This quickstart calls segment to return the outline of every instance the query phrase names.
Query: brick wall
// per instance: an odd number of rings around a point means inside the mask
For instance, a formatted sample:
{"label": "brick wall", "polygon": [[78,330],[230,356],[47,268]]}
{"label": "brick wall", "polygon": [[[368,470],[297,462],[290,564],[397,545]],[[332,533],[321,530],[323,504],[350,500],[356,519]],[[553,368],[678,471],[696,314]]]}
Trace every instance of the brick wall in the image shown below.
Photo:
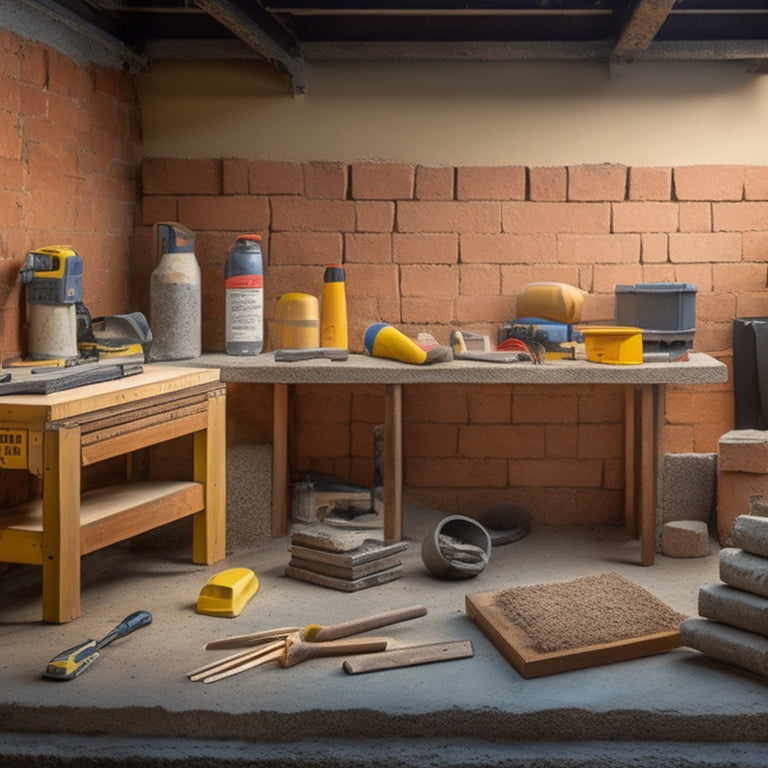
{"label": "brick wall", "polygon": [[[197,232],[197,252],[204,275],[204,349],[223,350],[223,261],[235,234],[255,231],[263,236],[266,265],[266,317],[272,317],[275,299],[287,290],[321,294],[323,266],[333,261],[346,264],[351,349],[361,351],[364,330],[371,322],[389,322],[411,335],[428,330],[445,343],[451,328],[469,328],[494,334],[499,325],[514,317],[516,293],[530,281],[549,280],[574,284],[587,291],[583,320],[612,322],[615,284],[663,281],[692,283],[698,287],[696,348],[731,364],[732,318],[768,314],[768,167],[723,166],[631,168],[616,164],[563,167],[425,167],[399,163],[307,163],[150,158],[143,163],[143,211],[136,255],[138,299],[146,308],[152,248],[151,223],[176,218]],[[406,388],[404,397],[406,494],[449,511],[473,512],[491,501],[508,498],[531,503],[539,520],[552,523],[621,521],[623,477],[622,393],[590,388],[418,387]],[[372,426],[382,420],[380,388],[297,387],[293,417],[292,467],[297,471],[327,471],[360,483],[371,483]],[[712,452],[732,423],[732,390],[729,385],[667,390],[668,410],[665,438],[667,452]],[[252,404],[269,396],[266,388],[240,387],[229,396],[233,413],[251,416],[230,421],[238,437],[269,438],[269,409]]]}
{"label": "brick wall", "polygon": [[[138,182],[141,153],[139,111],[132,76],[117,70],[82,66],[51,48],[29,42],[0,28],[0,357],[4,360],[23,353],[26,348],[23,293],[18,274],[27,252],[40,246],[70,244],[84,259],[84,300],[94,316],[127,311],[130,307],[130,249],[138,203]],[[0,486],[0,505],[26,496],[34,480],[22,472],[6,473]]]}

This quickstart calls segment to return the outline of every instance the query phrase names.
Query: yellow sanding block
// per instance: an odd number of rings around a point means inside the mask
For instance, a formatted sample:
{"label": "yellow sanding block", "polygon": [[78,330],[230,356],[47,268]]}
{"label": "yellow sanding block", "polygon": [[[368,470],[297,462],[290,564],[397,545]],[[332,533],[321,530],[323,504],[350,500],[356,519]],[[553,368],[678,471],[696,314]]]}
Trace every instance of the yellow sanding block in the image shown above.
{"label": "yellow sanding block", "polygon": [[258,590],[259,582],[253,571],[247,568],[231,568],[212,577],[201,590],[196,606],[196,613],[220,617],[237,617]]}

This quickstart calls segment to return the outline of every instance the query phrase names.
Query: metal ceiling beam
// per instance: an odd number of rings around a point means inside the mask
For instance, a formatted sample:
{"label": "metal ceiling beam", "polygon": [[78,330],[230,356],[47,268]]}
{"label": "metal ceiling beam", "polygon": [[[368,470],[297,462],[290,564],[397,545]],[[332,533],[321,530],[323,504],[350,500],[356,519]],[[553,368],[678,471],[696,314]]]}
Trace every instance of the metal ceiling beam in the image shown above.
{"label": "metal ceiling beam", "polygon": [[611,55],[611,61],[619,63],[631,63],[638,53],[648,49],[653,42],[657,33],[668,17],[676,0],[637,0],[627,22]]}
{"label": "metal ceiling beam", "polygon": [[245,3],[241,0],[194,0],[195,4],[255,50],[260,55],[277,66],[289,76],[294,96],[304,95],[306,91],[303,63],[297,52],[296,41],[255,1]]}

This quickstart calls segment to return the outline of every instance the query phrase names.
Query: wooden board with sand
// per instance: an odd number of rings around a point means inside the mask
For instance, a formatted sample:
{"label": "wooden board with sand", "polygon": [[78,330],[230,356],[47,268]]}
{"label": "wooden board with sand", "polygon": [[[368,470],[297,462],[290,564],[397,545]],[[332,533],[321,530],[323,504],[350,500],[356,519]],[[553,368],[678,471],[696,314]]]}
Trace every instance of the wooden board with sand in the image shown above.
{"label": "wooden board with sand", "polygon": [[522,677],[531,678],[642,657],[666,651],[682,645],[679,626],[685,618],[643,588],[614,573],[603,573],[566,582],[515,587],[465,596],[466,613]]}

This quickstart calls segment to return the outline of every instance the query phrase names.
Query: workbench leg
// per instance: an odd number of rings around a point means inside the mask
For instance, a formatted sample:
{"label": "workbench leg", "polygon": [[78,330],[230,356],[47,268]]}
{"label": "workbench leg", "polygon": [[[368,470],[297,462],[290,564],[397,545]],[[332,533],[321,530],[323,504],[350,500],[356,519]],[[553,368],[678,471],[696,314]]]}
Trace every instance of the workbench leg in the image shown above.
{"label": "workbench leg", "polygon": [[205,508],[193,516],[193,562],[203,564],[213,564],[223,559],[226,555],[226,398],[224,394],[208,397],[207,428],[194,434],[194,480],[204,484],[204,498]]}
{"label": "workbench leg", "polygon": [[636,536],[638,528],[636,504],[636,425],[635,390],[634,386],[628,386],[625,391],[625,461],[624,474],[625,482],[624,505],[625,527],[630,536]]}
{"label": "workbench leg", "polygon": [[273,419],[272,494],[272,538],[281,538],[287,534],[289,526],[288,498],[289,494],[288,441],[288,384],[273,384]]}
{"label": "workbench leg", "polygon": [[79,427],[46,430],[44,440],[44,459],[42,513],[43,519],[42,550],[42,599],[43,621],[49,623],[63,623],[81,616],[80,542],[81,432]]}
{"label": "workbench leg", "polygon": [[402,456],[402,384],[387,384],[385,388],[385,414],[382,459],[384,520],[383,532],[385,541],[401,541],[403,536],[402,505],[403,461]]}
{"label": "workbench leg", "polygon": [[640,393],[640,434],[639,489],[640,493],[639,504],[641,551],[641,565],[652,565],[655,560],[657,533],[657,490],[663,451],[663,430],[665,415],[665,389],[663,385],[642,385]]}

